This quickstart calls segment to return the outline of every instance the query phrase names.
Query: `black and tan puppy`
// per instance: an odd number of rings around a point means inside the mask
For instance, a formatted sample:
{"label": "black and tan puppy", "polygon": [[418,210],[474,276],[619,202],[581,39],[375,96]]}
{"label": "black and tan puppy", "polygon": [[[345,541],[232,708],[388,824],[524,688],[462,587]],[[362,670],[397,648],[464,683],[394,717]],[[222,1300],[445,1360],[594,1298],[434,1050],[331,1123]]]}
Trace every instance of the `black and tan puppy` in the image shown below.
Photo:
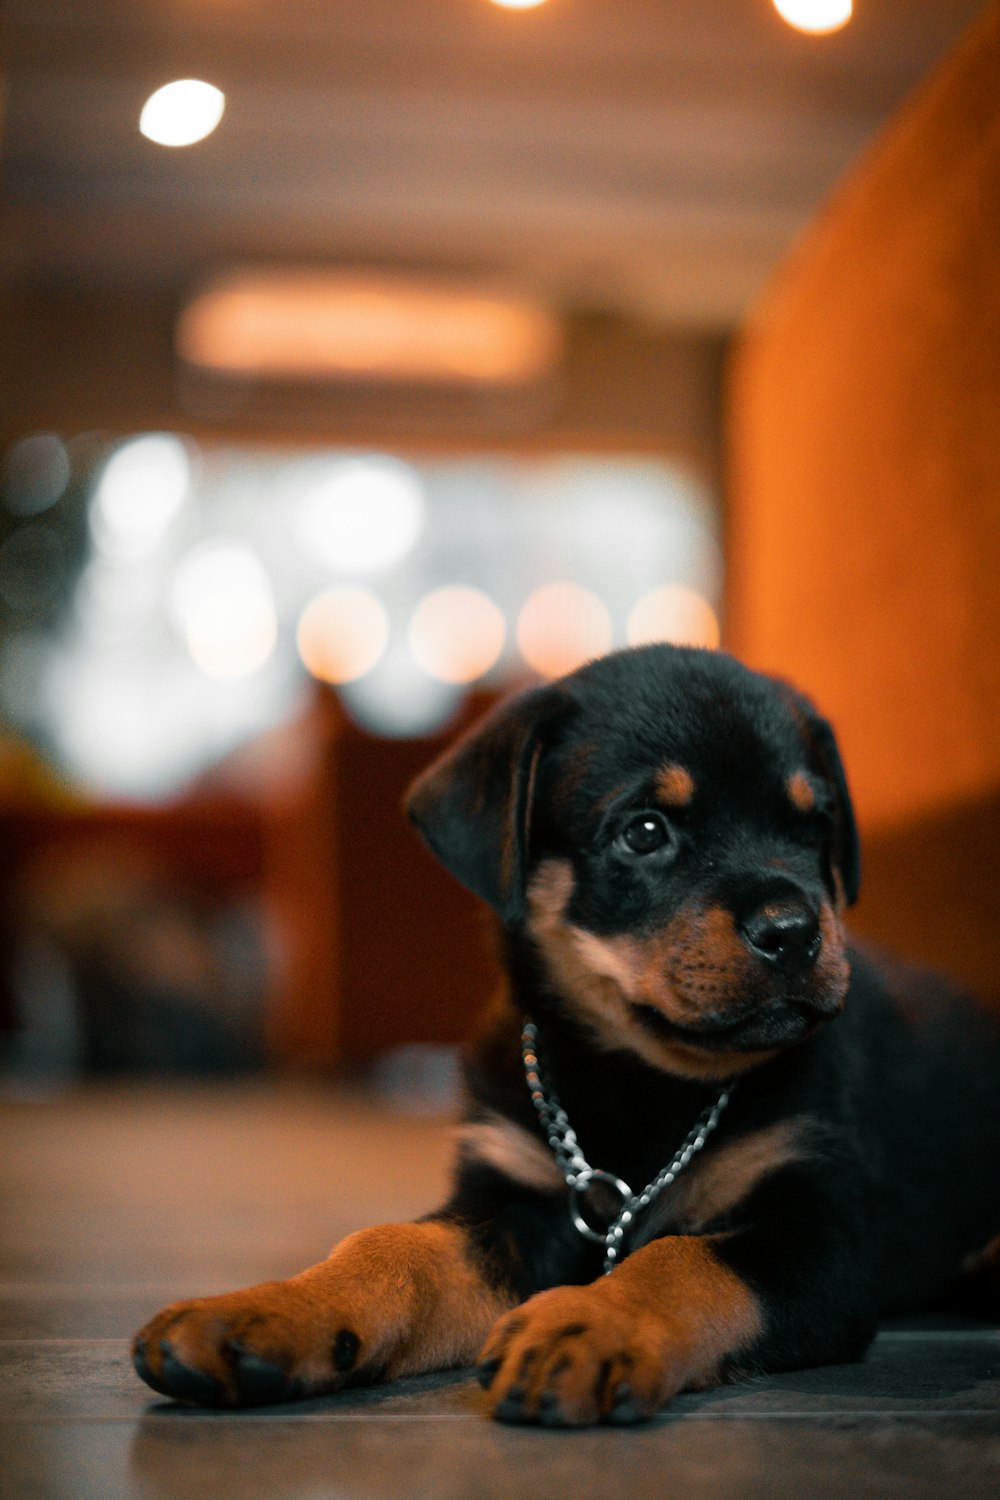
{"label": "black and tan puppy", "polygon": [[[707,651],[652,647],[610,656],[503,705],[416,783],[408,809],[427,842],[452,873],[493,906],[502,920],[510,984],[468,1053],[469,1098],[451,1200],[424,1221],[361,1230],[300,1277],[166,1308],[136,1337],[135,1367],[155,1390],[186,1401],[225,1406],[292,1398],[478,1360],[498,1418],[556,1425],[640,1420],[681,1390],[749,1374],[858,1358],[882,1313],[919,1306],[945,1293],[974,1262],[985,1278],[1000,1222],[1000,1026],[929,976],[868,958],[848,947],[841,920],[859,885],[858,837],[831,728],[790,688]],[[657,1179],[700,1119],[701,1142],[648,1204],[629,1197]],[[521,1062],[524,1019],[534,1024],[525,1044],[534,1100]]]}

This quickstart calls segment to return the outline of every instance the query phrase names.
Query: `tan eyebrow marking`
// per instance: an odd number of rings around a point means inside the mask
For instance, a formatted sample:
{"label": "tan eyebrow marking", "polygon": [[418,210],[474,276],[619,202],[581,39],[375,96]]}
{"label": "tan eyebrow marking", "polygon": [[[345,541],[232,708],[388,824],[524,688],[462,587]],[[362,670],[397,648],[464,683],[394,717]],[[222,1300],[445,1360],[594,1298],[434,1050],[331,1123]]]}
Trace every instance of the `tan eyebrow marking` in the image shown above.
{"label": "tan eyebrow marking", "polygon": [[655,785],[658,797],[668,805],[675,807],[685,807],[691,802],[695,791],[694,779],[688,770],[678,764],[671,764],[662,768],[656,776]]}
{"label": "tan eyebrow marking", "polygon": [[805,772],[799,770],[790,775],[786,782],[786,791],[793,805],[801,812],[806,813],[814,810],[816,806],[816,797],[815,792]]}

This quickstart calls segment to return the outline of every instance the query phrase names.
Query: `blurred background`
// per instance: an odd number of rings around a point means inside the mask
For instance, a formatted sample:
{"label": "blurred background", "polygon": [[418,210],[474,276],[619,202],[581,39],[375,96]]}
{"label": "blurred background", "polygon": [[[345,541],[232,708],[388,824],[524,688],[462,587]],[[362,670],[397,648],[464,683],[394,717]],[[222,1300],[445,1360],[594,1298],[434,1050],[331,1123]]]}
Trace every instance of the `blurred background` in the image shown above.
{"label": "blurred background", "polygon": [[11,1],[6,5],[0,247],[0,452],[0,1069],[8,1091],[43,1095],[94,1075],[227,1075],[289,1069],[373,1076],[391,1100],[435,1110],[453,1097],[456,1045],[497,977],[487,921],[421,849],[399,809],[409,779],[497,696],[617,646],[660,638],[728,648],[810,690],[840,729],[870,858],[858,929],[941,965],[1000,1002],[993,943],[1000,876],[1000,599],[998,10],[949,0],[803,0],[800,30],[768,0],[366,0]]}

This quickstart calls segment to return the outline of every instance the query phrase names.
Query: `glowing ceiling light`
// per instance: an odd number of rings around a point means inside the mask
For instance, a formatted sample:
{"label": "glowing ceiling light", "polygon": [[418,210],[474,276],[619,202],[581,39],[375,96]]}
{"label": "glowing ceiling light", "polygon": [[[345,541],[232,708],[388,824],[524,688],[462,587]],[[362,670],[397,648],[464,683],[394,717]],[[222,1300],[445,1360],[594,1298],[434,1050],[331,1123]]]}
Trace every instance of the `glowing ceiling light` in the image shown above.
{"label": "glowing ceiling light", "polygon": [[302,498],[294,525],[297,537],[307,556],[319,558],[330,569],[356,572],[373,572],[393,565],[413,548],[424,521],[423,487],[418,473],[407,465],[390,459],[356,459],[338,464],[313,483]]}
{"label": "glowing ceiling light", "polygon": [[853,11],[853,0],[773,0],[775,8],[784,20],[795,29],[812,34],[827,34],[841,29],[851,18]]}
{"label": "glowing ceiling light", "polygon": [[441,681],[456,684],[472,682],[486,674],[500,658],[507,630],[502,612],[486,594],[476,588],[454,585],[440,588],[425,596],[416,609],[410,624],[409,639],[415,658],[427,673]]}
{"label": "glowing ceiling light", "polygon": [[196,547],[182,559],[173,578],[170,593],[170,609],[197,666],[209,676],[223,680],[234,680],[251,675],[270,658],[277,640],[277,619],[269,577],[251,548],[236,541],[214,541]]}
{"label": "glowing ceiling light", "polygon": [[493,0],[494,4],[502,8],[513,10],[524,10],[535,8],[544,3],[544,0]]}
{"label": "glowing ceiling light", "polygon": [[225,96],[218,88],[201,80],[185,79],[169,83],[156,90],[147,100],[140,114],[139,127],[141,133],[155,143],[172,147],[180,147],[196,143],[211,134],[220,122],[225,108]]}
{"label": "glowing ceiling light", "polygon": [[338,685],[353,682],[366,675],[383,656],[389,637],[389,622],[384,606],[374,594],[363,588],[343,587],[326,591],[313,599],[302,612],[297,629],[297,643],[300,656],[309,673],[320,681]]}
{"label": "glowing ceiling light", "polygon": [[500,294],[489,288],[399,274],[272,269],[239,270],[217,277],[187,304],[178,320],[175,341],[180,357],[194,365],[212,370],[284,380],[325,379],[488,386],[532,382],[551,372],[563,348],[562,324],[546,309],[527,298]]}
{"label": "glowing ceiling light", "polygon": [[186,445],[174,435],[153,433],[141,436],[124,444],[114,452],[101,473],[94,496],[91,521],[96,542],[105,552],[122,555],[142,555],[156,548],[185,501],[191,485],[191,463]]}
{"label": "glowing ceiling light", "polygon": [[523,657],[530,667],[545,677],[557,677],[610,650],[613,636],[612,623],[608,610],[597,595],[582,586],[571,582],[553,582],[538,589],[529,597],[522,609],[517,624],[517,641]]}
{"label": "glowing ceiling light", "polygon": [[665,585],[644,595],[631,611],[627,625],[628,644],[635,646],[657,642],[717,648],[720,640],[719,622],[710,604],[698,592],[683,585]]}

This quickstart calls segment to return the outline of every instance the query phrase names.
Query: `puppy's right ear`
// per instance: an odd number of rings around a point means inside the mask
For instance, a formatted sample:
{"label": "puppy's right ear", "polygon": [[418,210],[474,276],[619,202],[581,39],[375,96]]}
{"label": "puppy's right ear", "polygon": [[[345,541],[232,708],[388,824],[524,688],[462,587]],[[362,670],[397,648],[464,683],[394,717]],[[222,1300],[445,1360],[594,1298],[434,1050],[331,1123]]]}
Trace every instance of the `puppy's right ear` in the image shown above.
{"label": "puppy's right ear", "polygon": [[533,796],[539,761],[570,706],[570,699],[557,685],[535,688],[498,706],[422,774],[410,789],[405,802],[406,811],[430,849],[462,884],[487,901],[508,924],[523,917]]}

